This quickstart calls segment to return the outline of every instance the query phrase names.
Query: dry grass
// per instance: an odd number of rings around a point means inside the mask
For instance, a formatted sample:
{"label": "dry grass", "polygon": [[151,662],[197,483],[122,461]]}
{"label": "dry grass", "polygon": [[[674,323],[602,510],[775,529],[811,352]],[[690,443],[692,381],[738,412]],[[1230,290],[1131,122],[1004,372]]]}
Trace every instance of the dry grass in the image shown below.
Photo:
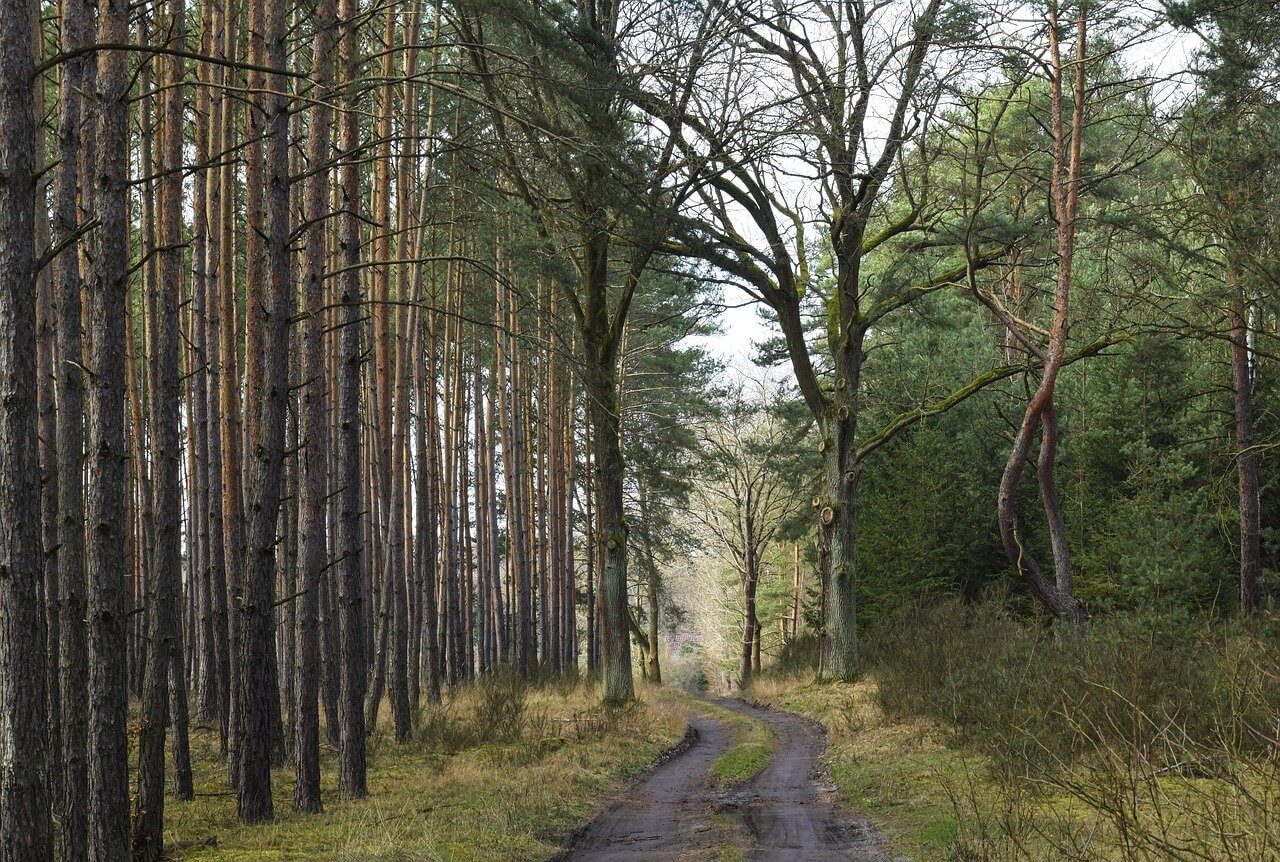
{"label": "dry grass", "polygon": [[680,710],[645,691],[638,703],[607,711],[600,710],[594,686],[534,688],[526,692],[519,728],[508,727],[484,740],[443,729],[482,726],[486,693],[463,689],[447,703],[424,714],[426,731],[409,744],[399,745],[381,730],[370,741],[369,798],[355,802],[337,799],[334,757],[327,755],[323,762],[324,814],[303,816],[292,811],[292,774],[288,768],[274,773],[277,820],[271,824],[246,828],[236,822],[234,797],[228,793],[214,733],[199,731],[194,738],[198,799],[188,803],[168,801],[167,836],[176,859],[222,862],[245,860],[527,860],[548,858],[575,826],[590,818],[603,797],[649,765],[660,752],[679,741],[686,723]]}
{"label": "dry grass", "polygon": [[[880,708],[886,694],[871,677],[856,684],[817,684],[789,676],[761,679],[752,687],[752,697],[813,717],[828,726],[831,771],[846,802],[871,814],[892,838],[894,849],[920,862],[1279,862],[1280,850],[1280,716],[1267,693],[1280,681],[1274,661],[1274,641],[1225,638],[1221,656],[1202,654],[1197,661],[1224,671],[1206,675],[1212,690],[1185,692],[1181,699],[1157,700],[1147,691],[1168,683],[1146,666],[1145,652],[1128,662],[1080,661],[1072,670],[1079,678],[1061,680],[1041,669],[1030,677],[1051,690],[1029,692],[1026,702],[1060,700],[1067,705],[1039,710],[1001,708],[1001,698],[1011,698],[1008,679],[981,681],[982,651],[974,646],[975,664],[953,672],[967,684],[956,693],[975,702],[955,711],[969,723],[960,725],[903,711],[888,715]],[[928,703],[933,693],[908,689],[900,669],[890,703],[913,699]],[[1092,699],[1067,699],[1071,685],[1097,689]],[[1118,672],[1139,694],[1132,695],[1107,681]],[[962,663],[964,648],[945,650],[948,666]],[[1151,703],[1171,703],[1171,713],[1152,708]],[[974,632],[972,640],[990,644],[993,639]],[[982,708],[983,691],[993,699],[989,708]],[[1169,662],[1161,653],[1152,668]]]}
{"label": "dry grass", "polygon": [[939,789],[944,778],[963,772],[965,757],[945,746],[944,735],[927,720],[889,720],[877,704],[874,681],[820,684],[798,676],[765,676],[754,679],[748,695],[752,699],[813,718],[828,728],[828,767],[845,803],[871,816],[886,835],[894,851],[921,862],[947,859],[957,833],[955,814]]}

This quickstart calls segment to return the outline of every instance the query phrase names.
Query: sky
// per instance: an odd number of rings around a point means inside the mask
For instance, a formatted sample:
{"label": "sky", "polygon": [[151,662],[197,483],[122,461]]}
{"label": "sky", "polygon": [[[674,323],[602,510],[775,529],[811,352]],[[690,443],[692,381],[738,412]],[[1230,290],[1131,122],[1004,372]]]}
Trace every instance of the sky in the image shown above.
{"label": "sky", "polygon": [[[758,304],[747,302],[748,296],[743,292],[727,285],[724,289],[724,307],[718,313],[721,334],[695,339],[725,365],[725,375],[730,379],[759,381],[766,375],[754,364],[755,344],[770,336],[776,330],[760,318]],[[1191,34],[1174,32],[1167,28],[1160,28],[1143,39],[1129,46],[1123,53],[1128,67],[1145,71],[1154,78],[1166,78],[1165,82],[1157,87],[1157,98],[1177,99],[1180,93],[1185,93],[1189,79],[1183,74],[1191,64],[1198,40]],[[752,225],[745,223],[739,227],[747,236],[753,232]],[[785,375],[786,369],[775,369],[766,376],[775,377]],[[1132,12],[1140,14],[1139,9],[1145,4],[1135,3]]]}

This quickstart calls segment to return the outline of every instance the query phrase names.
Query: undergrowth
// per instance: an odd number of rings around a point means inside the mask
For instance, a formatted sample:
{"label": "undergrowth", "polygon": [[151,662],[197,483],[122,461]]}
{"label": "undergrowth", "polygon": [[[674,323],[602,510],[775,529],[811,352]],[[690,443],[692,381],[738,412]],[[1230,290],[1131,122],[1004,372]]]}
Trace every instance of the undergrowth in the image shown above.
{"label": "undergrowth", "polygon": [[274,771],[276,822],[247,828],[236,821],[234,796],[227,791],[224,761],[217,749],[217,731],[198,730],[192,738],[198,796],[193,802],[168,801],[166,838],[172,858],[205,862],[238,862],[246,860],[342,860],[348,862],[418,859],[461,860],[525,860],[549,858],[575,827],[590,818],[603,794],[646,769],[661,752],[677,742],[685,730],[680,711],[644,692],[638,702],[607,710],[598,705],[599,693],[592,685],[527,687],[502,678],[456,690],[437,706],[424,706],[413,740],[401,745],[381,726],[370,738],[369,796],[362,800],[342,800],[336,793],[336,759],[328,751],[321,766],[325,813],[307,816],[292,811],[292,769]]}
{"label": "undergrowth", "polygon": [[1084,633],[1059,633],[1012,613],[999,601],[973,605],[944,601],[904,613],[873,634],[865,652],[869,674],[861,683],[815,685],[790,676],[757,681],[752,695],[824,720],[832,734],[831,769],[846,799],[885,822],[901,850],[922,862],[1184,862],[1276,862],[1280,857],[1280,649],[1272,619],[1249,624],[1157,616],[1095,620]]}

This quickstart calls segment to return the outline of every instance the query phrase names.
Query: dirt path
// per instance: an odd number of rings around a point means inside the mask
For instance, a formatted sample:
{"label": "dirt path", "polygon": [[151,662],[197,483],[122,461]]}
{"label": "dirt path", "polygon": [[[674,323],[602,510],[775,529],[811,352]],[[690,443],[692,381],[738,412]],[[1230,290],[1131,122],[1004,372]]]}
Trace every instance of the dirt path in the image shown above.
{"label": "dirt path", "polygon": [[611,808],[582,830],[559,860],[759,860],[763,862],[841,860],[856,862],[891,862],[892,857],[878,847],[874,831],[866,820],[836,808],[833,789],[823,786],[817,760],[826,744],[818,727],[795,715],[753,707],[738,700],[719,700],[720,705],[770,724],[776,739],[773,757],[758,776],[744,786],[727,791],[712,782],[708,769],[731,745],[731,731],[725,724],[694,712],[688,719],[698,736],[688,750],[658,768]]}

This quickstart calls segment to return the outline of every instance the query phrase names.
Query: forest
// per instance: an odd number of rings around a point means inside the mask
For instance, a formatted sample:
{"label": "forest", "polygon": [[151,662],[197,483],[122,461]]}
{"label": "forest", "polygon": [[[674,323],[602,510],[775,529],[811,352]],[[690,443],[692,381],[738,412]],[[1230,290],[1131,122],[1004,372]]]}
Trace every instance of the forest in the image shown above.
{"label": "forest", "polygon": [[927,862],[1280,860],[1280,406],[1280,5],[1257,0],[0,0],[0,862],[208,860],[834,859]]}

